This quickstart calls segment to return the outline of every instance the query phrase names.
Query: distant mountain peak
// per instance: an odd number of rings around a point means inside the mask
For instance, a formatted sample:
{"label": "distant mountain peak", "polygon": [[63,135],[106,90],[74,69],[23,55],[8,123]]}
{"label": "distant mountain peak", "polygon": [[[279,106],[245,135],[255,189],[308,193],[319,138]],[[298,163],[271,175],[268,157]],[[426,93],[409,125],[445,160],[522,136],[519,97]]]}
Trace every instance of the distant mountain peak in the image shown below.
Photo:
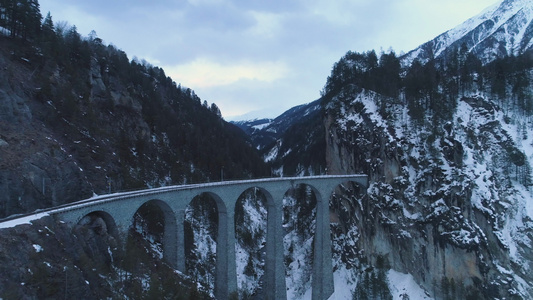
{"label": "distant mountain peak", "polygon": [[487,8],[479,14],[467,20],[461,24],[413,50],[402,57],[403,66],[409,65],[416,59],[425,62],[432,58],[440,58],[444,57],[453,49],[466,45],[469,52],[473,52],[484,64],[500,57],[519,54],[533,48],[533,0],[504,0]]}

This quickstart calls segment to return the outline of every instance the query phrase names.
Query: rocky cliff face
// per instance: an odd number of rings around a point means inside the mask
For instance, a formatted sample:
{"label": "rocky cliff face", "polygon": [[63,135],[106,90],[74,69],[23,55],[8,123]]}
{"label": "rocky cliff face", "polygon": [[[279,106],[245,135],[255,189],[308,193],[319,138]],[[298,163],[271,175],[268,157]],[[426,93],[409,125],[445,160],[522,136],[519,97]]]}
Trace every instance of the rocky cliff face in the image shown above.
{"label": "rocky cliff face", "polygon": [[[326,120],[328,168],[334,173],[368,173],[371,184],[363,201],[348,197],[343,200],[353,213],[352,224],[359,232],[356,239],[358,258],[352,265],[357,266],[363,261],[375,266],[377,258],[385,258],[391,268],[399,272],[411,274],[428,293],[437,299],[458,298],[532,298],[533,291],[528,283],[533,279],[528,271],[532,266],[530,246],[532,242],[531,203],[533,197],[527,183],[522,176],[531,176],[522,170],[531,165],[531,157],[525,158],[524,152],[531,154],[531,135],[521,135],[520,123],[506,118],[504,112],[487,96],[473,95],[462,98],[451,120],[438,128],[428,125],[418,125],[410,119],[405,104],[392,104],[391,99],[349,84],[331,100],[327,108]],[[380,111],[382,101],[388,102],[387,108]]]}
{"label": "rocky cliff face", "polygon": [[67,152],[64,145],[56,138],[64,139],[40,122],[35,122],[39,117],[43,116],[44,104],[33,101],[33,97],[39,90],[40,86],[28,78],[32,71],[29,65],[19,57],[10,57],[4,44],[0,58],[0,105],[2,106],[0,116],[0,184],[2,191],[0,210],[2,216],[33,210],[37,208],[55,205],[84,196],[90,195],[90,188],[75,161]]}

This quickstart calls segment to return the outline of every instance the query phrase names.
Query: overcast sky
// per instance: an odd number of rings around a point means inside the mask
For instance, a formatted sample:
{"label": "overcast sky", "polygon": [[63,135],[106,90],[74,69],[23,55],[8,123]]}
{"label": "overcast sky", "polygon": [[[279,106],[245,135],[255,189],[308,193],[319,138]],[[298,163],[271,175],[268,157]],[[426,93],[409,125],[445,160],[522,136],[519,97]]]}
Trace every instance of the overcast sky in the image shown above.
{"label": "overcast sky", "polygon": [[218,105],[227,120],[257,110],[261,116],[274,117],[293,106],[317,100],[334,63],[349,50],[362,52],[374,49],[378,52],[393,49],[398,55],[408,51],[465,21],[499,0],[263,0],[40,0],[42,14],[51,13],[54,22],[65,21],[77,27],[79,33],[86,37],[93,29],[106,44],[112,44],[126,52],[129,58],[137,57],[162,68],[174,81],[194,90],[201,99]]}

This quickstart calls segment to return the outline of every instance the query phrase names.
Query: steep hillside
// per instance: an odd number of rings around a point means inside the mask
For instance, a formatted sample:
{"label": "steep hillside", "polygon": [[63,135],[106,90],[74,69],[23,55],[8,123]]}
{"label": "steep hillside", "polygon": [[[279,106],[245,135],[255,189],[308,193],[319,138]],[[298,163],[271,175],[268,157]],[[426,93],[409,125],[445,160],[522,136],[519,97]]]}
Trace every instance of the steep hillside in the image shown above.
{"label": "steep hillside", "polygon": [[325,174],[326,170],[324,156],[324,132],[321,120],[322,109],[321,106],[321,99],[309,103],[297,106],[285,112],[273,120],[259,120],[235,122],[235,124],[245,131],[250,137],[251,142],[260,152],[264,159],[271,167],[273,175],[284,176],[319,174]]}
{"label": "steep hillside", "polygon": [[104,45],[95,35],[83,39],[74,28],[55,28],[49,15],[34,39],[28,40],[20,36],[0,36],[0,190],[0,217],[90,197],[94,193],[98,194],[123,190],[219,179],[224,168],[224,179],[266,176],[270,173],[256,152],[249,144],[245,135],[235,126],[222,120],[217,106],[201,100],[191,89],[176,85],[161,69],[137,60],[130,61],[126,54],[113,46]]}
{"label": "steep hillside", "polygon": [[[443,299],[532,298],[533,291],[528,283],[533,280],[529,271],[533,256],[531,248],[533,228],[532,223],[531,161],[533,152],[532,137],[523,130],[522,116],[512,121],[505,117],[505,112],[486,94],[474,94],[461,98],[450,121],[435,125],[428,116],[422,126],[409,116],[406,106],[397,104],[387,105],[386,117],[378,109],[380,101],[391,101],[376,93],[353,86],[346,86],[343,95],[334,96],[328,107],[330,117],[339,109],[344,112],[342,117],[325,119],[328,133],[327,159],[330,171],[337,173],[363,172],[369,175],[372,183],[365,201],[356,202],[347,196],[344,208],[350,210],[355,216],[350,225],[358,229],[356,252],[360,254],[354,266],[376,266],[377,258],[385,258],[391,270],[411,275],[433,298]],[[356,292],[365,287],[359,285]]]}
{"label": "steep hillside", "polygon": [[[388,280],[389,291],[401,295],[399,280],[411,282],[417,292],[438,299],[532,298],[533,292],[528,282],[533,282],[530,271],[533,255],[530,246],[533,242],[532,180],[533,154],[531,81],[533,74],[533,57],[531,52],[495,60],[484,65],[473,55],[456,48],[457,59],[444,65],[434,60],[424,64],[417,62],[402,71],[399,59],[392,52],[377,58],[374,52],[360,53],[349,52],[335,65],[326,85],[321,103],[322,109],[312,116],[321,121],[301,119],[280,138],[285,147],[302,149],[321,142],[311,139],[294,144],[286,137],[289,132],[309,133],[322,127],[325,132],[325,158],[328,172],[332,174],[368,173],[371,185],[363,199],[357,198],[349,186],[338,194],[331,205],[334,224],[334,249],[337,277],[347,282],[354,299],[387,298],[371,288],[374,277],[380,285]],[[305,167],[304,161],[294,158],[280,159],[281,164],[300,164]]]}
{"label": "steep hillside", "polygon": [[317,100],[310,103],[297,106],[290,109],[274,119],[260,119],[245,121],[241,121],[231,122],[243,130],[246,134],[250,136],[252,144],[260,151],[273,146],[278,142],[279,138],[283,136],[289,129],[292,125],[315,115],[316,111],[320,109],[320,100]]}
{"label": "steep hillside", "polygon": [[161,260],[161,250],[142,236],[142,232],[132,229],[127,237],[109,233],[102,218],[85,219],[77,226],[73,228],[50,217],[45,217],[38,220],[13,226],[1,226],[0,245],[0,295],[1,299],[184,299],[211,299],[207,293],[197,289],[191,278],[179,273]]}
{"label": "steep hillside", "polygon": [[[353,187],[347,186],[336,195],[331,204],[334,256],[338,297],[360,299],[398,297],[402,294],[439,299],[530,299],[533,295],[531,273],[533,255],[530,246],[533,242],[533,194],[532,190],[533,147],[532,124],[533,100],[530,93],[533,70],[533,53],[499,59],[484,65],[474,56],[457,49],[457,60],[444,65],[431,61],[424,65],[417,62],[402,72],[399,59],[392,52],[377,58],[373,52],[359,53],[348,52],[334,67],[325,88],[320,110],[288,127],[279,140],[286,149],[303,149],[320,144],[322,135],[307,135],[324,129],[326,146],[313,154],[323,153],[329,174],[362,173],[369,175],[371,185],[364,198],[358,197]],[[279,164],[296,165],[313,169],[297,156],[289,158],[277,154]],[[306,293],[305,279],[302,286],[294,285],[294,295],[297,299]],[[299,271],[292,270],[298,279],[307,272],[303,266]],[[286,239],[295,240],[300,236],[289,230]],[[401,291],[405,282],[410,282],[411,289]]]}

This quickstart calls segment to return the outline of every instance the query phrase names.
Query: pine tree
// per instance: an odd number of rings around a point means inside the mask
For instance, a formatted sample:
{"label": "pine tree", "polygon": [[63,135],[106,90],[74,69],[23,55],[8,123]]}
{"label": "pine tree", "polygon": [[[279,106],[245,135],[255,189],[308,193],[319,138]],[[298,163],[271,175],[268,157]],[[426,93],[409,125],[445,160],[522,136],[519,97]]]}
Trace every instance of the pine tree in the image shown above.
{"label": "pine tree", "polygon": [[0,26],[6,29],[11,38],[20,38],[28,40],[32,40],[39,36],[41,27],[41,16],[39,4],[37,0],[2,0],[0,3]]}
{"label": "pine tree", "polygon": [[410,116],[416,121],[421,121],[423,118],[425,109],[421,100],[423,96],[423,92],[422,77],[424,76],[423,71],[423,65],[416,59],[412,64],[407,73],[404,80],[405,88],[405,97],[407,101],[407,105]]}
{"label": "pine tree", "polygon": [[54,36],[55,38],[55,33],[54,24],[50,13],[49,11],[43,21],[42,26],[42,35],[45,37],[49,37]]}
{"label": "pine tree", "polygon": [[28,0],[26,1],[21,1],[23,8],[23,17],[22,21],[24,24],[23,26],[24,30],[22,36],[23,39],[32,40],[36,39],[40,35],[41,27],[41,22],[42,16],[40,12],[40,6],[37,0]]}
{"label": "pine tree", "polygon": [[150,277],[150,284],[149,289],[146,294],[146,299],[163,299],[163,292],[160,279],[157,274],[158,273],[152,273]]}

